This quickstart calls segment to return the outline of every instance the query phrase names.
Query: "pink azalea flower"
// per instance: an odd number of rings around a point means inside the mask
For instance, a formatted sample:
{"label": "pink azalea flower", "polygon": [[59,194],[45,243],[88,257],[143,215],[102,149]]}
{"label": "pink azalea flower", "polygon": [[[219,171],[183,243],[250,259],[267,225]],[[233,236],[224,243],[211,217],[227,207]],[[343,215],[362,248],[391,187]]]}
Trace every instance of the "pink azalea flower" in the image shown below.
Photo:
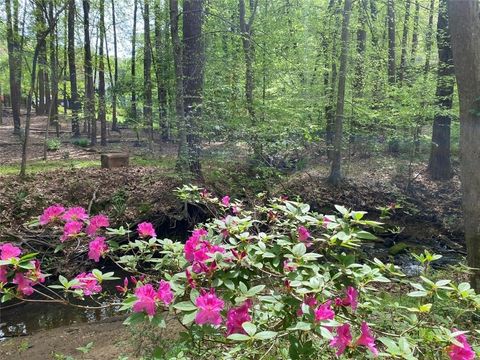
{"label": "pink azalea flower", "polygon": [[332,222],[331,221],[329,218],[325,217],[324,216],[322,225],[325,229],[326,228],[328,227],[328,223]]}
{"label": "pink azalea flower", "polygon": [[221,200],[222,205],[226,207],[229,207],[230,205],[230,198],[227,194],[226,196],[224,196]]}
{"label": "pink azalea flower", "polygon": [[8,282],[7,273],[8,275],[8,270],[7,266],[0,266],[0,283],[6,283]]}
{"label": "pink azalea flower", "polygon": [[58,204],[55,204],[45,209],[42,215],[40,216],[39,221],[41,225],[46,225],[46,224],[55,222],[61,219],[62,216],[65,211],[64,207]]}
{"label": "pink azalea flower", "polygon": [[0,246],[0,260],[8,260],[12,258],[17,258],[18,260],[18,257],[21,253],[21,249],[10,243],[5,243]]}
{"label": "pink azalea flower", "polygon": [[[466,336],[463,334],[456,336],[456,341],[460,342],[461,346],[454,344],[450,345],[447,349],[450,360],[471,360],[475,359],[475,354],[467,340]],[[452,329],[453,332],[459,331],[456,329]]]}
{"label": "pink azalea flower", "polygon": [[351,307],[354,312],[357,308],[358,304],[358,291],[353,287],[349,286],[346,290],[346,296],[342,299],[336,299],[336,303],[337,305],[346,306],[351,306]]}
{"label": "pink azalea flower", "polygon": [[209,291],[211,292],[202,291],[202,295],[198,296],[195,303],[199,310],[196,315],[195,322],[199,325],[207,324],[220,325],[222,321],[220,313],[224,306],[224,301],[217,297],[213,288]]}
{"label": "pink azalea flower", "polygon": [[80,234],[83,228],[83,223],[78,221],[69,221],[71,222],[67,222],[64,226],[64,232],[61,238],[60,239],[61,242],[63,242],[70,239],[75,237]]}
{"label": "pink azalea flower", "polygon": [[105,241],[105,237],[98,237],[89,243],[89,247],[88,258],[95,261],[95,262],[99,262],[101,256],[102,257],[108,250],[108,246]]}
{"label": "pink azalea flower", "polygon": [[352,340],[352,336],[350,332],[350,325],[347,323],[337,328],[336,333],[337,331],[337,336],[336,336],[330,341],[329,345],[332,347],[337,348],[336,355],[340,356],[350,344]]}
{"label": "pink azalea flower", "polygon": [[246,300],[242,305],[238,307],[232,308],[228,311],[227,316],[226,325],[227,329],[226,336],[236,333],[244,334],[246,333],[242,326],[244,322],[251,321],[251,317],[249,313],[249,309],[251,308],[252,304],[252,300]]}
{"label": "pink azalea flower", "polygon": [[373,354],[375,358],[376,357],[378,356],[378,351],[375,345],[375,339],[372,334],[369,327],[365,321],[363,321],[361,325],[361,335],[358,339],[356,343],[358,345],[367,347]]}
{"label": "pink azalea flower", "polygon": [[34,282],[26,277],[25,277],[23,273],[17,272],[19,273],[16,273],[14,278],[13,280],[13,284],[17,284],[17,289],[21,295],[29,295],[33,294],[34,290],[32,286]]}
{"label": "pink azalea flower", "polygon": [[315,307],[318,303],[318,302],[315,296],[316,295],[305,295],[304,298],[303,302],[299,309],[297,311],[297,316],[301,316],[303,315],[303,311],[302,306],[304,304],[310,307],[311,308]]}
{"label": "pink azalea flower", "polygon": [[117,285],[115,286],[116,290],[122,294],[124,294],[128,292],[128,286],[129,282],[127,277],[125,277],[123,283],[123,287],[119,285]]}
{"label": "pink azalea flower", "polygon": [[34,269],[28,271],[27,276],[28,274],[28,278],[32,280],[32,281],[39,282],[43,283],[45,280],[45,274],[42,273],[40,268],[40,264],[41,265],[39,260],[33,260],[31,263],[34,265]]}
{"label": "pink azalea flower", "polygon": [[110,226],[109,220],[107,216],[101,214],[93,216],[90,220],[89,224],[86,229],[86,234],[90,236],[94,236],[99,229],[103,227],[107,227]]}
{"label": "pink azalea flower", "polygon": [[140,237],[144,238],[147,237],[156,237],[156,233],[154,228],[152,224],[149,222],[143,222],[139,224],[138,225],[137,230]]}
{"label": "pink azalea flower", "polygon": [[67,209],[67,211],[62,215],[63,220],[68,221],[82,221],[87,219],[88,215],[83,207],[74,207]]}
{"label": "pink azalea flower", "polygon": [[332,300],[328,300],[317,308],[314,312],[315,317],[315,321],[320,322],[318,321],[327,320],[333,320],[335,316],[335,312],[332,310],[331,305]]}
{"label": "pink azalea flower", "polygon": [[146,284],[135,289],[135,295],[137,299],[133,306],[133,312],[140,312],[144,311],[150,316],[154,316],[156,309],[156,303],[155,301],[157,294],[151,284]]}
{"label": "pink azalea flower", "polygon": [[285,273],[291,272],[296,270],[297,268],[297,266],[289,260],[284,260],[283,265],[283,269]]}
{"label": "pink azalea flower", "polygon": [[309,232],[305,227],[301,226],[297,229],[298,237],[299,241],[306,243],[306,246],[310,246],[311,244],[312,243],[308,240],[311,236]]}
{"label": "pink azalea flower", "polygon": [[206,272],[206,273],[214,271],[216,268],[215,262],[211,262],[207,266],[206,261],[210,259],[213,254],[217,252],[224,253],[225,249],[221,246],[211,244],[209,241],[202,239],[208,232],[204,229],[197,229],[187,241],[184,248],[185,258],[193,265],[192,270],[197,273]]}
{"label": "pink azalea flower", "polygon": [[168,306],[173,300],[173,292],[171,291],[171,287],[169,283],[163,280],[161,280],[159,284],[159,287],[157,291],[157,298],[163,302],[164,304]]}
{"label": "pink azalea flower", "polygon": [[188,284],[192,289],[196,288],[196,283],[194,279],[192,277],[190,272],[187,267],[187,269],[184,271],[186,272],[186,276]]}
{"label": "pink azalea flower", "polygon": [[95,276],[91,273],[82,273],[78,275],[77,275],[75,279],[76,279],[80,282],[77,284],[72,286],[73,289],[78,289],[82,290],[83,294],[86,296],[88,296],[102,292],[102,288]]}

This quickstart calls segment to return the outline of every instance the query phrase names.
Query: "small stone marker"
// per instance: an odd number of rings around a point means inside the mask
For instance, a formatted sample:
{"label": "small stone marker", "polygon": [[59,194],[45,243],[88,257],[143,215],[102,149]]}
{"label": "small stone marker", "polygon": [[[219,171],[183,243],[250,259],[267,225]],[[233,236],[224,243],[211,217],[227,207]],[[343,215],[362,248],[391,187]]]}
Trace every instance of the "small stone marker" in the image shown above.
{"label": "small stone marker", "polygon": [[109,154],[102,154],[101,157],[101,168],[111,169],[112,168],[124,167],[128,167],[129,163],[129,154],[127,153],[111,153]]}

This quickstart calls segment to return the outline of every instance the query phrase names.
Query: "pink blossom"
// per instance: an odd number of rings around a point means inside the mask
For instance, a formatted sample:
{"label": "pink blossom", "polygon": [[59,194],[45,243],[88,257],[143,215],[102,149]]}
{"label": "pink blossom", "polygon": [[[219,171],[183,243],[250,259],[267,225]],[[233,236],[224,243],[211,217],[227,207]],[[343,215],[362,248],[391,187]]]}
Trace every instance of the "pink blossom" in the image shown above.
{"label": "pink blossom", "polygon": [[125,277],[123,283],[123,287],[119,285],[117,285],[115,286],[116,290],[122,294],[124,294],[128,292],[128,286],[129,282],[127,277]]}
{"label": "pink blossom", "polygon": [[190,272],[187,267],[187,269],[184,271],[186,272],[186,276],[188,284],[192,289],[196,288],[196,283],[194,279],[192,277]]}
{"label": "pink blossom", "polygon": [[163,280],[161,280],[159,284],[159,287],[157,291],[157,298],[163,302],[164,304],[168,306],[172,301],[174,296],[169,283]]}
{"label": "pink blossom", "polygon": [[[475,359],[475,354],[467,340],[466,335],[462,334],[455,337],[455,339],[462,345],[451,344],[447,349],[450,360],[471,360]],[[459,331],[456,329],[451,330],[454,332]]]}
{"label": "pink blossom", "polygon": [[324,216],[322,225],[325,229],[326,228],[328,227],[328,223],[332,222],[331,221],[328,217]]}
{"label": "pink blossom", "polygon": [[211,255],[217,252],[224,253],[225,249],[221,246],[212,244],[208,241],[202,238],[208,233],[205,229],[198,229],[193,232],[191,237],[186,241],[184,249],[185,257],[192,265],[192,270],[197,273],[205,272],[206,273],[214,271],[216,268],[216,263],[214,262],[207,264],[207,260],[211,259]]}
{"label": "pink blossom", "polygon": [[99,262],[101,256],[102,257],[108,250],[108,246],[105,241],[105,237],[96,237],[94,240],[89,243],[89,247],[88,258],[95,261],[95,262]]}
{"label": "pink blossom", "polygon": [[42,215],[40,216],[39,221],[41,225],[46,225],[46,224],[55,222],[61,219],[62,214],[65,212],[65,208],[59,204],[55,204],[45,209]]}
{"label": "pink blossom", "polygon": [[361,335],[358,339],[356,343],[358,345],[362,346],[366,346],[373,354],[376,358],[378,355],[378,351],[375,345],[375,339],[372,334],[368,325],[364,320],[361,325]]}
{"label": "pink blossom", "polygon": [[136,300],[133,306],[133,312],[140,312],[145,311],[150,316],[155,315],[156,307],[155,299],[157,294],[151,284],[147,284],[136,288],[135,292]]}
{"label": "pink blossom", "polygon": [[70,239],[75,237],[80,234],[83,228],[83,223],[78,221],[69,221],[71,222],[67,222],[64,226],[64,232],[61,238],[60,239],[61,242],[63,242]]}
{"label": "pink blossom", "polygon": [[33,294],[34,290],[32,286],[34,282],[26,277],[25,277],[23,273],[17,272],[13,280],[13,284],[17,284],[17,288],[19,292],[23,295],[28,295],[26,296]]}
{"label": "pink blossom", "polygon": [[103,227],[107,227],[110,226],[109,220],[107,216],[101,214],[93,216],[90,220],[89,224],[86,229],[86,233],[90,236],[94,236],[99,229]]}
{"label": "pink blossom", "polygon": [[83,294],[86,296],[88,296],[99,293],[103,290],[97,279],[92,273],[82,273],[78,275],[77,275],[75,279],[79,281],[79,283],[75,285],[72,286],[73,289],[78,289],[82,290]]}
{"label": "pink blossom", "polygon": [[285,273],[291,272],[296,270],[297,268],[297,267],[294,263],[289,260],[284,260],[283,265],[283,269]]}
{"label": "pink blossom", "polygon": [[350,332],[350,325],[347,323],[337,328],[336,333],[337,331],[337,336],[336,336],[330,341],[329,345],[332,347],[337,348],[337,350],[336,355],[339,356],[344,352],[347,346],[349,346],[352,340],[352,336]]}
{"label": "pink blossom", "polygon": [[74,207],[67,209],[67,211],[62,215],[63,220],[68,221],[82,221],[87,219],[88,215],[83,207]]}
{"label": "pink blossom", "polygon": [[298,240],[302,242],[307,242],[308,244],[308,239],[310,238],[310,234],[306,228],[302,226],[300,226],[297,230],[298,236]]}
{"label": "pink blossom", "polygon": [[199,325],[207,324],[220,325],[222,321],[220,313],[224,306],[224,301],[217,297],[213,288],[209,291],[211,292],[202,291],[202,295],[198,296],[195,303],[199,310],[196,315],[195,322]]}
{"label": "pink blossom", "polygon": [[34,269],[29,270],[27,274],[29,279],[30,279],[36,282],[41,282],[42,284],[45,280],[45,274],[42,273],[40,268],[40,264],[41,265],[39,260],[34,260],[30,262],[34,267]]}
{"label": "pink blossom", "polygon": [[332,300],[328,300],[317,308],[314,312],[315,317],[315,321],[320,322],[318,321],[327,320],[333,320],[335,316],[335,312],[332,310],[331,305]]}
{"label": "pink blossom", "polygon": [[230,205],[230,198],[227,194],[226,196],[224,196],[221,200],[222,205],[226,207],[229,207]]}
{"label": "pink blossom", "polygon": [[246,322],[251,321],[251,317],[249,313],[249,309],[251,308],[252,304],[252,300],[246,300],[242,305],[238,307],[232,308],[228,311],[227,316],[226,325],[227,329],[226,336],[236,333],[244,334],[246,333],[242,326],[243,323]]}
{"label": "pink blossom", "polygon": [[314,308],[318,303],[317,299],[316,299],[315,295],[309,294],[310,295],[305,295],[302,304],[298,310],[297,311],[297,316],[301,316],[303,315],[303,311],[302,306],[304,304],[310,307],[310,308]]}
{"label": "pink blossom", "polygon": [[350,286],[346,288],[346,294],[344,298],[335,300],[336,305],[341,306],[351,306],[351,307],[354,312],[357,308],[358,304],[358,291],[354,288]]}
{"label": "pink blossom", "polygon": [[8,275],[8,270],[7,266],[0,266],[0,283],[6,283],[8,282],[7,273]]}
{"label": "pink blossom", "polygon": [[138,225],[137,230],[140,237],[144,238],[147,237],[156,237],[156,233],[152,223],[148,222],[143,222],[139,224]]}
{"label": "pink blossom", "polygon": [[14,258],[18,259],[18,257],[21,253],[21,249],[10,243],[5,243],[0,246],[0,259],[3,260],[10,260],[8,259]]}

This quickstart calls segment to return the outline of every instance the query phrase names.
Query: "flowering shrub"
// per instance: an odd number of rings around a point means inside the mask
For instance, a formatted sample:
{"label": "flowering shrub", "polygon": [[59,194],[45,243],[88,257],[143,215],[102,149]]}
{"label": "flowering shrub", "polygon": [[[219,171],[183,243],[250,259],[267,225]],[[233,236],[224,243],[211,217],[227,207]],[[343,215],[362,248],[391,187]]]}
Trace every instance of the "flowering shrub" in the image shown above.
{"label": "flowering shrub", "polygon": [[[112,239],[121,235],[129,235],[129,230],[107,228],[108,219],[96,220],[77,208],[65,210],[59,205],[46,209],[40,220],[41,225],[63,228],[60,240],[64,245],[75,240],[88,243],[88,257],[97,263],[105,255],[123,268],[139,276],[126,279],[116,288],[123,297],[122,310],[133,312],[125,323],[132,324],[146,321],[161,327],[171,327],[172,317],[181,323],[186,333],[178,338],[186,344],[184,353],[193,358],[218,358],[327,359],[338,357],[353,359],[381,357],[396,359],[435,359],[468,360],[475,358],[478,334],[475,329],[480,305],[480,299],[466,282],[458,284],[451,280],[432,280],[428,265],[439,257],[426,252],[416,257],[426,269],[417,282],[411,282],[394,266],[375,259],[360,260],[359,248],[363,242],[376,239],[372,233],[381,223],[365,219],[365,212],[348,210],[336,205],[337,215],[324,215],[311,211],[309,205],[282,198],[265,201],[261,199],[248,210],[239,201],[233,201],[227,196],[219,199],[204,190],[192,186],[179,189],[178,194],[183,201],[199,204],[213,213],[212,220],[198,226],[184,244],[166,239],[157,239],[155,229],[151,223],[142,223],[137,226],[138,239],[119,244]],[[20,259],[20,251],[5,243],[1,254],[0,283],[7,298],[29,295],[15,278],[19,274],[30,281],[30,287],[40,282],[40,271],[33,263],[34,254]],[[50,287],[79,296],[90,296],[100,292],[102,281],[114,278],[111,273],[103,274],[95,268],[89,273],[83,273],[69,281],[61,276],[60,284]],[[409,305],[393,300],[387,294],[392,294]]]}

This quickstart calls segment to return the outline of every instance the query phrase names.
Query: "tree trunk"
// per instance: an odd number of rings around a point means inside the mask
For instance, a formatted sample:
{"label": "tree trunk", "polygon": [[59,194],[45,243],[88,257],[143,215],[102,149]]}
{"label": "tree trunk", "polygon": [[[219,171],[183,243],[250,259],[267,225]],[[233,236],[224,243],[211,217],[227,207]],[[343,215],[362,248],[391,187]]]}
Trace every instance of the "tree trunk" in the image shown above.
{"label": "tree trunk", "polygon": [[335,123],[334,148],[330,174],[328,180],[332,185],[337,185],[342,181],[341,162],[341,156],[343,132],[344,102],[345,97],[346,79],[349,43],[349,23],[352,4],[352,0],[345,0],[343,16],[341,39],[341,49],[339,75],[337,99]]}
{"label": "tree trunk", "polygon": [[359,14],[359,22],[356,34],[357,36],[357,41],[356,46],[357,54],[355,70],[355,75],[353,83],[354,92],[355,97],[361,98],[363,94],[364,85],[365,85],[364,81],[365,73],[364,75],[365,67],[364,68],[365,61],[366,39],[367,34],[366,31],[366,13],[367,9],[364,8],[365,2],[361,1],[358,8]]}
{"label": "tree trunk", "polygon": [[408,33],[410,17],[410,12],[411,0],[406,0],[405,5],[405,10],[404,23],[402,37],[401,48],[401,52],[400,69],[399,78],[400,84],[402,84],[405,76],[407,65],[407,47]]}
{"label": "tree trunk", "polygon": [[178,155],[176,165],[178,171],[180,172],[181,176],[188,176],[189,169],[188,152],[185,124],[184,109],[184,104],[183,95],[184,97],[183,81],[182,48],[179,36],[178,11],[178,4],[177,0],[169,0],[171,36],[174,68],[175,72],[175,103],[179,141],[178,150]]}
{"label": "tree trunk", "polygon": [[[51,90],[51,102],[48,110],[49,122],[51,125],[55,125],[58,130],[58,126],[59,128],[58,119],[58,72],[57,74],[58,66],[56,46],[56,32],[52,31],[50,34],[50,58]],[[53,0],[49,0],[48,6],[49,8],[49,16],[51,20],[54,15],[54,4]]]}
{"label": "tree trunk", "polygon": [[420,7],[419,0],[415,0],[415,5],[414,22],[412,36],[412,45],[411,52],[410,61],[412,64],[415,62],[418,45],[418,35],[419,21],[419,17]]}
{"label": "tree trunk", "polygon": [[155,69],[157,85],[157,94],[159,113],[159,125],[162,135],[162,139],[166,141],[170,139],[170,132],[167,115],[167,111],[166,80],[167,73],[165,67],[166,60],[163,56],[162,41],[162,32],[161,13],[160,0],[155,0],[154,8],[155,20],[155,62]]}
{"label": "tree trunk", "polygon": [[136,58],[136,36],[137,14],[138,0],[134,0],[134,7],[133,30],[132,39],[131,62],[131,76],[132,80],[131,99],[131,104],[130,117],[135,123],[137,119],[136,94],[136,62],[135,64]]}
{"label": "tree trunk", "polygon": [[90,35],[89,18],[90,4],[89,0],[82,0],[84,16],[84,54],[86,83],[84,107],[84,115],[88,124],[91,124],[90,133],[92,146],[96,145],[97,141],[97,134],[95,114],[94,91],[93,77],[92,60],[90,44]]}
{"label": "tree trunk", "polygon": [[118,71],[118,60],[117,37],[116,28],[115,5],[115,0],[111,0],[112,12],[113,31],[114,41],[114,80],[112,86],[112,131],[118,131],[117,108],[117,93]]}
{"label": "tree trunk", "polygon": [[107,146],[107,133],[106,114],[105,91],[105,65],[104,52],[105,34],[105,17],[104,0],[100,0],[99,3],[100,18],[99,25],[99,42],[100,40],[99,49],[99,86],[98,90],[99,98],[99,105],[98,116],[100,123],[101,128],[100,131],[101,142],[101,146]]}
{"label": "tree trunk", "polygon": [[462,186],[462,195],[464,215],[465,236],[467,248],[467,254],[468,265],[475,269],[471,278],[472,287],[479,293],[480,289],[480,231],[480,179],[480,71],[480,20],[478,16],[480,9],[478,0],[467,0],[463,1],[448,1],[448,11],[454,64],[459,96],[460,110],[460,162]]}
{"label": "tree trunk", "polygon": [[12,109],[14,129],[13,133],[20,136],[20,129],[21,125],[20,116],[21,90],[21,58],[18,29],[18,0],[13,0],[13,14],[12,11],[11,0],[5,0],[5,5],[7,21],[6,20],[7,30],[7,45],[8,53],[9,73],[10,95],[10,101]]}
{"label": "tree trunk", "polygon": [[151,71],[152,55],[150,39],[150,31],[149,0],[144,0],[144,13],[143,11],[144,19],[144,92],[144,96],[143,112],[145,123],[148,127],[149,131],[149,137],[150,141],[153,141],[153,127],[152,104],[152,90]]}
{"label": "tree trunk", "polygon": [[394,0],[387,0],[387,15],[388,37],[388,80],[389,84],[394,84],[396,81],[396,65],[395,30],[395,17]]}
{"label": "tree trunk", "polygon": [[184,50],[183,54],[184,98],[184,109],[188,150],[189,169],[192,175],[197,178],[201,178],[200,150],[200,125],[202,114],[203,81],[204,73],[204,49],[202,33],[203,13],[204,0],[184,0],[183,7],[183,36]]}
{"label": "tree trunk", "polygon": [[[430,67],[431,50],[433,41],[432,42],[433,34],[433,22],[434,12],[435,0],[431,0],[429,12],[429,17],[427,30],[426,37],[426,59],[424,69],[424,74],[428,74]],[[456,1],[458,0],[453,0]]]}
{"label": "tree trunk", "polygon": [[433,180],[444,180],[452,177],[452,173],[450,159],[450,136],[451,116],[447,113],[452,107],[452,102],[454,87],[454,71],[447,11],[447,0],[440,0],[437,27],[437,33],[438,55],[439,61],[437,73],[437,77],[436,104],[438,108],[434,118],[432,137],[432,143],[428,171]]}
{"label": "tree trunk", "polygon": [[254,89],[254,73],[253,66],[254,56],[252,42],[252,35],[253,31],[252,28],[257,6],[257,1],[254,2],[250,1],[250,16],[247,22],[246,17],[245,0],[239,0],[239,9],[240,29],[245,60],[245,94],[247,111],[253,123],[255,116],[253,91]]}
{"label": "tree trunk", "polygon": [[69,69],[70,91],[70,100],[72,112],[72,131],[73,137],[80,137],[80,129],[79,116],[80,104],[78,100],[77,79],[76,73],[75,56],[75,15],[76,11],[75,4],[75,0],[69,0],[68,5],[68,63]]}

